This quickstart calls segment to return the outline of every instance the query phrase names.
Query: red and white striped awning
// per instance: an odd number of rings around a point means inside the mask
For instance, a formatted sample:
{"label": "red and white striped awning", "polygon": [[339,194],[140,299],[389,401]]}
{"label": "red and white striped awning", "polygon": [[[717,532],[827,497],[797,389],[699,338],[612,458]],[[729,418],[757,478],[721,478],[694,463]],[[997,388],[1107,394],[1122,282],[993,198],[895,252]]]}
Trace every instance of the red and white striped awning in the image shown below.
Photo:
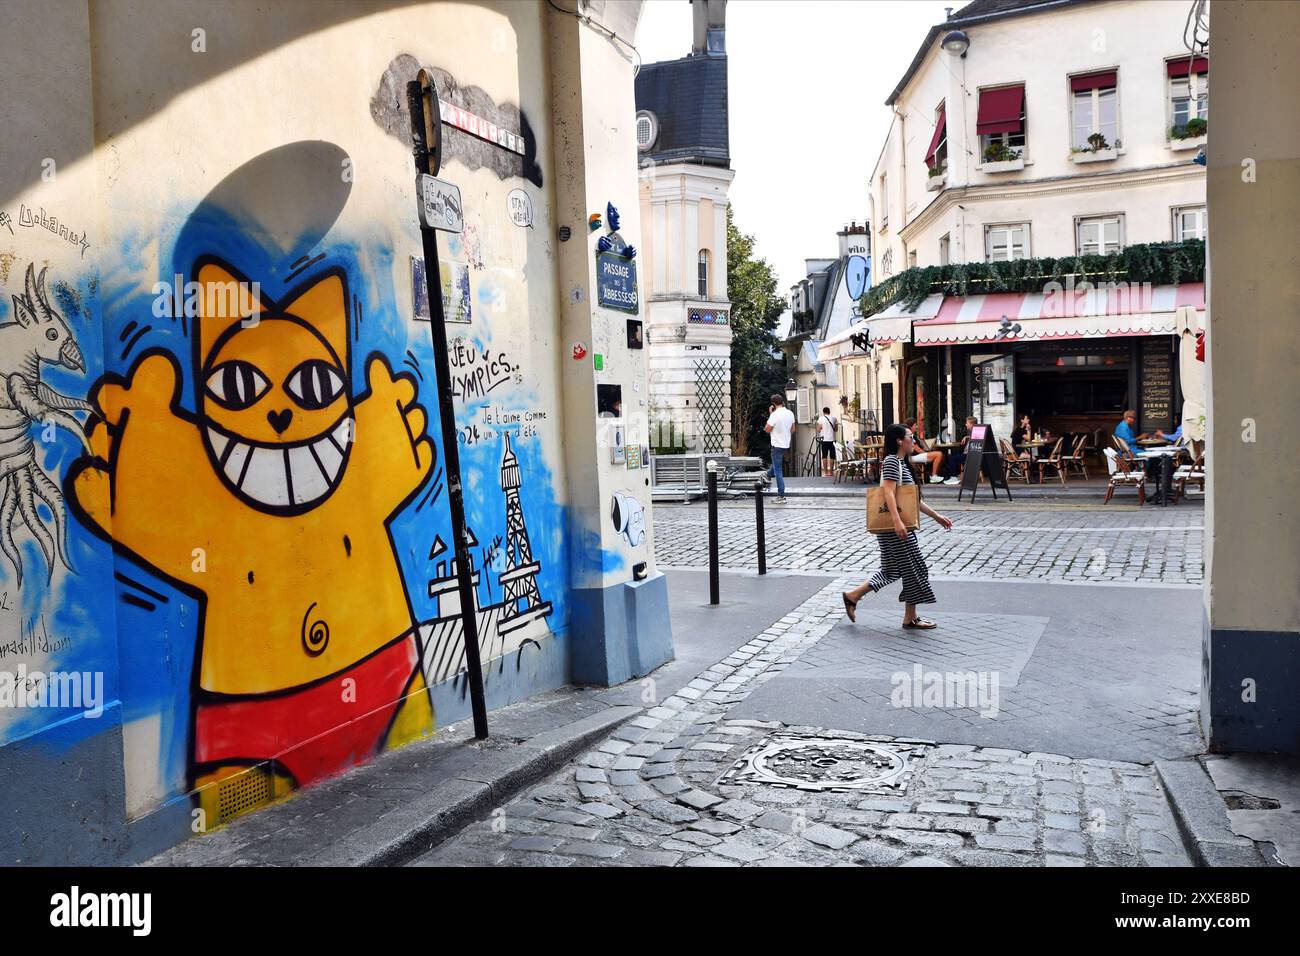
{"label": "red and white striped awning", "polygon": [[[1203,283],[1186,283],[1177,285],[1105,285],[1047,293],[1007,293],[945,298],[934,317],[918,317],[912,324],[913,344],[921,346],[971,343],[989,341],[1025,341],[1175,334],[1178,330],[1177,309],[1187,305],[1195,310],[1198,327],[1205,327],[1205,289]],[[1002,317],[1022,326],[1017,334],[1000,335]]]}

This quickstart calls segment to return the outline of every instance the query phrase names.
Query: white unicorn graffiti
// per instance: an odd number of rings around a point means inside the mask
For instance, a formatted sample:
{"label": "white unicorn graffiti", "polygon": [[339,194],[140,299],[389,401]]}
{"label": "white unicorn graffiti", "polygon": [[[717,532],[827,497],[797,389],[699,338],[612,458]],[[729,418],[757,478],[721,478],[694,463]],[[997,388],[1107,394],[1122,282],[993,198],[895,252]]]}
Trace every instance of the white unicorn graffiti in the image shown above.
{"label": "white unicorn graffiti", "polygon": [[[89,403],[57,392],[41,380],[42,362],[84,372],[84,359],[72,331],[57,310],[50,305],[45,286],[46,268],[36,277],[33,265],[27,267],[23,295],[13,295],[13,318],[0,327],[0,375],[4,375],[0,396],[0,548],[15,567],[18,587],[23,579],[22,555],[14,539],[14,524],[19,518],[35,538],[47,562],[48,579],[52,578],[56,551],[64,566],[70,568],[66,553],[66,509],[60,489],[35,460],[30,426],[36,421],[48,429],[55,425],[72,431],[90,451],[80,420],[71,414],[72,410],[92,411]],[[38,499],[46,504],[53,517],[56,535],[52,537],[37,509]]]}

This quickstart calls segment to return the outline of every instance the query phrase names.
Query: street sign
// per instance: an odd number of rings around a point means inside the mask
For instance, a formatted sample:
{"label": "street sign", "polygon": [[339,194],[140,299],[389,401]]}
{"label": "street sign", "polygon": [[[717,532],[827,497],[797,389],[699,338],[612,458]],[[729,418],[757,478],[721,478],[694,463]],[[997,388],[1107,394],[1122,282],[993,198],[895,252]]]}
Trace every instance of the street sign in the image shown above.
{"label": "street sign", "polygon": [[639,310],[637,290],[637,281],[635,261],[614,253],[603,252],[597,254],[597,274],[598,306],[636,314]]}
{"label": "street sign", "polygon": [[417,195],[419,199],[419,213],[421,225],[427,228],[454,233],[459,233],[464,229],[463,210],[459,188],[453,184],[426,174],[419,174],[417,178]]}

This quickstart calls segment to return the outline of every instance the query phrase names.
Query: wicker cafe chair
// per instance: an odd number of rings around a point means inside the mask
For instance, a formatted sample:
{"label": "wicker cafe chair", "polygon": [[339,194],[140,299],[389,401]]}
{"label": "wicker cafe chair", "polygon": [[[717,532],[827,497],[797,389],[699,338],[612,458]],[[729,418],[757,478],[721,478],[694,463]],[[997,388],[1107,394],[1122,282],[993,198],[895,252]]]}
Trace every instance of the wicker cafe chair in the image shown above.
{"label": "wicker cafe chair", "polygon": [[[1029,459],[1018,454],[1008,439],[1003,438],[998,440],[1005,471],[1005,477],[1009,480],[1015,478],[1022,479],[1027,486],[1029,482]],[[966,465],[972,464],[969,457]]]}
{"label": "wicker cafe chair", "polygon": [[861,475],[865,474],[866,460],[860,453],[862,448],[849,441],[840,443],[836,443],[837,455],[834,474],[836,484],[849,475]]}
{"label": "wicker cafe chair", "polygon": [[1054,468],[1063,486],[1066,484],[1065,466],[1063,461],[1062,450],[1064,438],[1060,437],[1056,441],[1050,454],[1046,456],[1040,456],[1036,463],[1040,474],[1039,478],[1040,484],[1045,478],[1045,469],[1049,467]]}
{"label": "wicker cafe chair", "polygon": [[1088,478],[1084,457],[1085,451],[1085,446],[1088,436],[1084,434],[1079,434],[1074,441],[1072,450],[1069,455],[1061,455],[1061,460],[1066,470],[1077,469],[1084,479]]}
{"label": "wicker cafe chair", "polygon": [[862,444],[864,462],[864,479],[869,480],[873,478],[878,479],[883,456],[884,439],[882,435],[868,435]]}
{"label": "wicker cafe chair", "polygon": [[1145,486],[1146,480],[1144,471],[1133,471],[1127,460],[1113,449],[1108,448],[1103,450],[1107,463],[1109,478],[1107,492],[1103,503],[1109,503],[1117,487],[1136,487],[1138,491],[1139,505],[1145,504]]}
{"label": "wicker cafe chair", "polygon": [[1175,471],[1173,476],[1174,502],[1178,503],[1185,494],[1188,482],[1198,484],[1203,494],[1205,490],[1204,452],[1199,452],[1192,464],[1179,466]]}

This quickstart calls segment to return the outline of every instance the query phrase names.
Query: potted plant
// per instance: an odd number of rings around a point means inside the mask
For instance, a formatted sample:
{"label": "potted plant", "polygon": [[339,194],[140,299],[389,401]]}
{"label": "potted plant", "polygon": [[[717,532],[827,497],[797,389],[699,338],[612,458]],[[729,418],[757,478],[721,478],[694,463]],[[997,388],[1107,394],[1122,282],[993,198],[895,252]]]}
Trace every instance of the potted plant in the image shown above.
{"label": "potted plant", "polygon": [[1205,136],[1208,128],[1207,120],[1198,117],[1189,119],[1186,124],[1179,126],[1174,126],[1171,131],[1172,137],[1178,139],[1193,139]]}
{"label": "potted plant", "polygon": [[942,165],[943,166],[937,165],[933,166],[928,169],[928,177],[932,179],[942,176],[946,173],[946,164]]}
{"label": "potted plant", "polygon": [[1087,140],[1093,151],[1097,153],[1110,147],[1103,133],[1094,133],[1089,136]]}
{"label": "potted plant", "polygon": [[1018,158],[1016,152],[1009,147],[1005,142],[999,140],[989,144],[984,150],[983,155],[985,162],[994,163],[1009,162]]}

